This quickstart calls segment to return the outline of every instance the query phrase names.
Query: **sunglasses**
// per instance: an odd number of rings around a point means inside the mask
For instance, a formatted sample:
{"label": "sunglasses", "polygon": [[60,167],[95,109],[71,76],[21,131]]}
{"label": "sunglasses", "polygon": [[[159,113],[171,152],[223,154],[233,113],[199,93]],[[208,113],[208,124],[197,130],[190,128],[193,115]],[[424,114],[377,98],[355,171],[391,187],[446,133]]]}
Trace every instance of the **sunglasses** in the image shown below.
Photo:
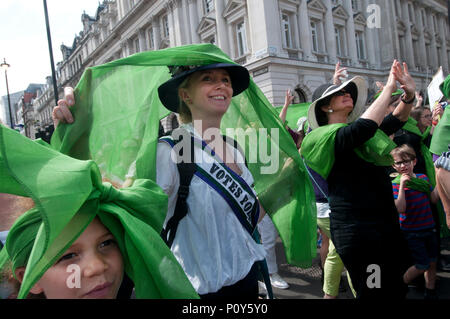
{"label": "sunglasses", "polygon": [[348,92],[344,89],[343,89],[339,91],[338,91],[333,94],[335,96],[343,96],[347,94],[350,94],[350,92]]}

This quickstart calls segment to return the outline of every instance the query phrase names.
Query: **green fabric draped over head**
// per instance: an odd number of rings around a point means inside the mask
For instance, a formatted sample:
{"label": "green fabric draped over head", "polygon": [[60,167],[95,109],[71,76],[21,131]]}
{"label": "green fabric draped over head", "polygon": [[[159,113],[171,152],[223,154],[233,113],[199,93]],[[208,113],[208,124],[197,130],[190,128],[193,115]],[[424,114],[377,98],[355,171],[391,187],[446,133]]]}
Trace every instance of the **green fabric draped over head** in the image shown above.
{"label": "green fabric draped over head", "polygon": [[[209,44],[201,44],[169,48],[164,50],[143,52],[102,65],[87,69],[75,89],[76,105],[71,109],[75,120],[75,124],[58,126],[52,138],[52,145],[62,152],[76,158],[96,160],[103,174],[113,181],[125,175],[132,162],[136,159],[136,177],[155,180],[156,172],[156,151],[158,136],[159,120],[170,112],[163,107],[159,99],[157,90],[160,85],[170,78],[167,65],[203,65],[215,63],[235,63],[216,46]],[[316,214],[313,188],[294,142],[279,118],[277,112],[254,82],[250,80],[249,88],[232,99],[230,107],[222,119],[221,125],[222,133],[236,139],[245,151],[249,168],[255,179],[255,189],[263,206],[273,220],[283,242],[288,263],[298,266],[309,267],[316,255]]]}
{"label": "green fabric draped over head", "polygon": [[[309,167],[326,179],[331,171],[335,160],[335,142],[336,134],[339,129],[348,125],[347,123],[338,123],[336,124],[331,124],[319,127],[307,134],[302,144],[301,153]],[[361,158],[366,161],[374,164],[378,166],[390,166],[393,162],[390,151],[396,147],[395,143],[382,131],[377,128],[375,135],[361,146],[354,149],[354,152]]]}
{"label": "green fabric draped over head", "polygon": [[71,158],[43,145],[34,142],[14,131],[0,125],[0,192],[30,197],[35,203],[35,207],[19,217],[10,230],[5,247],[0,254],[0,268],[10,259],[14,269],[25,265],[26,269],[18,298],[25,298],[31,288],[79,236],[96,216],[115,237],[123,257],[126,272],[135,284],[136,298],[197,298],[198,296],[178,263],[159,235],[160,220],[161,212],[167,210],[167,196],[153,181],[143,179],[137,180],[132,187],[118,190],[108,183],[102,183],[102,177],[96,164],[92,160],[84,161]]}

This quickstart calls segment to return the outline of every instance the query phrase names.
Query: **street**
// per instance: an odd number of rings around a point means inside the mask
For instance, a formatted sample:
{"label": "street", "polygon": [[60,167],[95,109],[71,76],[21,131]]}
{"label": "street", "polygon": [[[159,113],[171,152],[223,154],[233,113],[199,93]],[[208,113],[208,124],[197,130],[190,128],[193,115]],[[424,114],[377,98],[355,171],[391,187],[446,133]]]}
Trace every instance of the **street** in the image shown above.
{"label": "street", "polygon": [[[321,281],[320,257],[318,251],[317,256],[313,261],[312,267],[305,269],[288,265],[285,258],[281,239],[277,238],[276,251],[279,270],[278,272],[283,279],[290,285],[289,289],[284,290],[273,288],[275,299],[321,299],[323,296]],[[436,287],[437,285],[439,299],[450,299],[450,272],[445,272],[438,269]],[[343,284],[345,291],[339,293],[339,299],[354,299],[347,281],[344,271],[342,277]],[[416,287],[410,287],[408,292],[407,299],[423,299],[423,290]],[[441,244],[441,253],[450,261],[450,238],[444,238]]]}

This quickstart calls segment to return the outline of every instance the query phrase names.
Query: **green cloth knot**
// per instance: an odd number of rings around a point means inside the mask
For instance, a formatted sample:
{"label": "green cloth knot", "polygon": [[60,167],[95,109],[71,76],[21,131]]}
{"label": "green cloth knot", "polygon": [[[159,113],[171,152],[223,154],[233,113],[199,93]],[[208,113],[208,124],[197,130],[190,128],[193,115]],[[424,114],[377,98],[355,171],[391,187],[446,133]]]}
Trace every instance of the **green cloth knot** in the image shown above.
{"label": "green cloth knot", "polygon": [[113,185],[107,182],[104,182],[100,188],[100,196],[99,198],[100,202],[113,202],[117,200],[120,196],[120,190],[117,189],[113,187]]}

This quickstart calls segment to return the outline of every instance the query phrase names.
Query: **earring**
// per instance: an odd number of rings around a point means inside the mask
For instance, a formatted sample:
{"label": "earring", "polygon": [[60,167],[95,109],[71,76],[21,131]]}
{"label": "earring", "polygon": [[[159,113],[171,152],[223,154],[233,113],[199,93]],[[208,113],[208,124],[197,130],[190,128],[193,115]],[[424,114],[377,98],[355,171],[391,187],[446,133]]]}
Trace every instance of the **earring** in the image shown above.
{"label": "earring", "polygon": [[333,111],[330,107],[327,112],[329,113],[333,113]]}

